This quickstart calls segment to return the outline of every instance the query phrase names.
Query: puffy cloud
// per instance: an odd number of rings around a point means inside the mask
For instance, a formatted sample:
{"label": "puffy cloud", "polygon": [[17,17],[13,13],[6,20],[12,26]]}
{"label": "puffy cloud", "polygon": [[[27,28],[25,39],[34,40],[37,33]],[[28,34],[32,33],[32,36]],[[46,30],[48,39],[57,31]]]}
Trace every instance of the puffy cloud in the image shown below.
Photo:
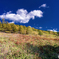
{"label": "puffy cloud", "polygon": [[52,29],[54,30],[48,29],[48,31],[58,32],[57,29]]}
{"label": "puffy cloud", "polygon": [[44,8],[48,6],[46,4],[42,4],[39,8],[44,7]]}
{"label": "puffy cloud", "polygon": [[19,9],[15,12],[17,13],[13,13],[10,11],[6,13],[4,13],[1,15],[0,16],[1,20],[2,18],[12,20],[14,22],[27,23],[28,23],[30,19],[35,19],[35,16],[40,18],[43,17],[43,12],[40,10],[36,10],[30,11],[28,14],[28,11],[24,9]]}

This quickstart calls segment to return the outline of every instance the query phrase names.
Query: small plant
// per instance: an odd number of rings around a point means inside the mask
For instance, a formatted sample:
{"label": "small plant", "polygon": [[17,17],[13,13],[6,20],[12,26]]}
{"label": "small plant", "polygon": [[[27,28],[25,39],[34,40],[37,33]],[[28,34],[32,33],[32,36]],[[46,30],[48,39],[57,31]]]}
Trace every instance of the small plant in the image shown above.
{"label": "small plant", "polygon": [[38,32],[39,35],[43,35],[42,31],[39,30],[39,34]]}
{"label": "small plant", "polygon": [[57,47],[57,44],[54,44],[54,47]]}
{"label": "small plant", "polygon": [[18,46],[19,42],[20,41],[16,41],[15,45],[16,43]]}

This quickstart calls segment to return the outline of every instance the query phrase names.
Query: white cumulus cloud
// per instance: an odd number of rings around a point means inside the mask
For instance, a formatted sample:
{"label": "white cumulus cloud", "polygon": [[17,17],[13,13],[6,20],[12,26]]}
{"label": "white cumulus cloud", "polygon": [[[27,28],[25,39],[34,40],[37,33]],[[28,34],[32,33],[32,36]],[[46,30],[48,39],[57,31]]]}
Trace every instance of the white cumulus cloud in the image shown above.
{"label": "white cumulus cloud", "polygon": [[42,27],[39,27],[39,29],[42,29]]}
{"label": "white cumulus cloud", "polygon": [[19,9],[15,12],[17,13],[13,13],[10,11],[6,13],[2,13],[4,14],[0,15],[0,19],[4,18],[5,19],[12,20],[12,22],[13,22],[26,23],[28,23],[30,19],[35,19],[35,17],[39,17],[39,18],[43,17],[43,12],[40,10],[35,10],[28,12],[27,10],[23,9]]}
{"label": "white cumulus cloud", "polygon": [[57,29],[48,29],[48,31],[58,32],[57,31]]}

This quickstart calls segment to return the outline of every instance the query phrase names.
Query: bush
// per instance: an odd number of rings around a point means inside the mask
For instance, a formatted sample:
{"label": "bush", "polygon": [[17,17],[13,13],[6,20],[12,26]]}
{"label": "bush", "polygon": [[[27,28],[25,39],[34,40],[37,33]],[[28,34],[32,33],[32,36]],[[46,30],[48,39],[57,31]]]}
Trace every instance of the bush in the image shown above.
{"label": "bush", "polygon": [[39,34],[38,32],[39,35],[43,35],[42,31],[39,30]]}
{"label": "bush", "polygon": [[12,33],[9,31],[5,31],[5,33]]}

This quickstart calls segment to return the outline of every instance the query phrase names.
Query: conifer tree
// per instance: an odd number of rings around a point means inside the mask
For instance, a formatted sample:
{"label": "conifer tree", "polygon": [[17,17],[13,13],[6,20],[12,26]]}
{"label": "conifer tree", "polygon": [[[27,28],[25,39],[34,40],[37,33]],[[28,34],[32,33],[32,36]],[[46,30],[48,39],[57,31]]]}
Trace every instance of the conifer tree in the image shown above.
{"label": "conifer tree", "polygon": [[2,28],[2,25],[0,20],[0,28]]}
{"label": "conifer tree", "polygon": [[0,31],[2,31],[2,25],[0,21]]}

